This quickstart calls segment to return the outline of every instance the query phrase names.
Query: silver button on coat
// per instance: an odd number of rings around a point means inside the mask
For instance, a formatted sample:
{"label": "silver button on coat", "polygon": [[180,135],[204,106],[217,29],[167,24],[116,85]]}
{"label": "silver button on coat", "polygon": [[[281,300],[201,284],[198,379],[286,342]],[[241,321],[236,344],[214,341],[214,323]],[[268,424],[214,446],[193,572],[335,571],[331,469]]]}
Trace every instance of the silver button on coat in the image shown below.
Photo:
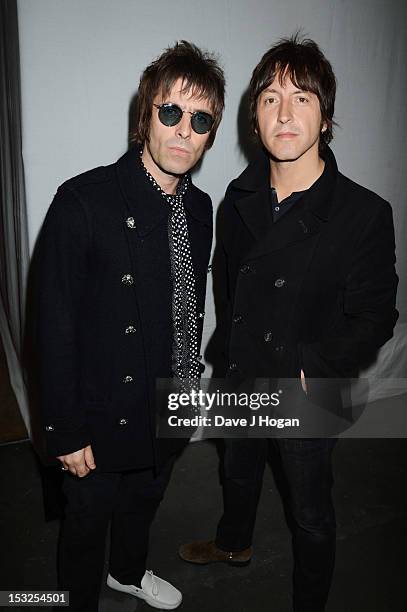
{"label": "silver button on coat", "polygon": [[132,334],[136,332],[136,328],[132,325],[130,325],[125,328],[125,334]]}
{"label": "silver button on coat", "polygon": [[129,274],[124,274],[121,280],[121,281],[123,284],[128,285],[132,285],[134,281],[133,276]]}
{"label": "silver button on coat", "polygon": [[135,229],[136,227],[135,221],[133,217],[132,218],[131,216],[126,219],[126,224],[129,229]]}
{"label": "silver button on coat", "polygon": [[123,383],[129,383],[133,381],[133,377],[130,375],[128,375],[123,378]]}

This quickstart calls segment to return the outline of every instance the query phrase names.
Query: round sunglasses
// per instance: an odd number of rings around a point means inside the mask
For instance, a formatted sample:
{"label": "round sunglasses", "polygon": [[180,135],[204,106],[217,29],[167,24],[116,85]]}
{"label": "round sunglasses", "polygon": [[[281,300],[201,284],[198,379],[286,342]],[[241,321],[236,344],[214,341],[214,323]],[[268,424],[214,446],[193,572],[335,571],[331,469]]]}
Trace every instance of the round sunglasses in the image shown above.
{"label": "round sunglasses", "polygon": [[214,119],[210,114],[203,111],[183,111],[177,104],[171,103],[164,103],[160,105],[152,104],[158,109],[158,116],[161,123],[168,127],[176,126],[181,120],[184,113],[189,113],[191,116],[191,126],[194,131],[199,134],[204,134],[210,131],[214,123]]}

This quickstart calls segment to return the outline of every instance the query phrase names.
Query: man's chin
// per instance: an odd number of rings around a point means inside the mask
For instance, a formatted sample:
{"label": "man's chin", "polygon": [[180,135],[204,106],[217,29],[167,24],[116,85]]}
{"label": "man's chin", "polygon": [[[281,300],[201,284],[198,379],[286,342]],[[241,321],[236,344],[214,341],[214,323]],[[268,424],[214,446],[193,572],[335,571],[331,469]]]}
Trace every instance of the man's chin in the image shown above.
{"label": "man's chin", "polygon": [[291,162],[296,161],[303,155],[303,151],[293,150],[288,149],[283,151],[274,149],[276,148],[271,149],[266,147],[272,160],[278,162]]}
{"label": "man's chin", "polygon": [[160,168],[167,174],[174,176],[179,176],[184,174],[190,169],[191,165],[184,160],[178,162],[171,160],[166,160],[164,164]]}
{"label": "man's chin", "polygon": [[288,163],[296,161],[301,157],[300,155],[294,156],[296,155],[279,156],[276,156],[272,154],[270,154],[270,158],[275,162],[284,163],[284,162]]}

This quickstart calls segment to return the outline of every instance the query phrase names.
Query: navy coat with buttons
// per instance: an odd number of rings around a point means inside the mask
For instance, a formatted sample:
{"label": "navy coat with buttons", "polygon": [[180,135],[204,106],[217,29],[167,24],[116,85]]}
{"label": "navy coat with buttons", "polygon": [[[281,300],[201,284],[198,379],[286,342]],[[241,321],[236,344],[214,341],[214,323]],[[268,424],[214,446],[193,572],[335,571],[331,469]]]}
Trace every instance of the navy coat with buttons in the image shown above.
{"label": "navy coat with buttons", "polygon": [[[37,291],[38,314],[36,328],[38,355],[40,366],[41,407],[49,454],[53,457],[73,452],[91,443],[97,467],[104,470],[122,470],[160,464],[186,440],[155,440],[155,378],[171,378],[172,334],[172,283],[168,239],[168,223],[169,205],[148,180],[138,160],[139,150],[134,147],[113,165],[94,169],[67,181],[59,188],[46,217],[39,241],[39,285]],[[207,272],[212,238],[212,208],[209,196],[191,184],[184,198],[195,275],[200,335],[202,331]]]}
{"label": "navy coat with buttons", "polygon": [[390,205],[378,196],[339,173],[333,153],[328,147],[324,154],[325,168],[320,178],[277,222],[273,223],[269,193],[269,160],[264,150],[227,189],[221,217],[221,239],[217,286],[226,290],[221,302],[221,317],[218,328],[230,370],[244,377],[299,377],[301,368],[308,378],[335,378],[356,376],[361,367],[374,360],[378,349],[391,337],[398,314],[395,308],[396,287],[394,232]]}

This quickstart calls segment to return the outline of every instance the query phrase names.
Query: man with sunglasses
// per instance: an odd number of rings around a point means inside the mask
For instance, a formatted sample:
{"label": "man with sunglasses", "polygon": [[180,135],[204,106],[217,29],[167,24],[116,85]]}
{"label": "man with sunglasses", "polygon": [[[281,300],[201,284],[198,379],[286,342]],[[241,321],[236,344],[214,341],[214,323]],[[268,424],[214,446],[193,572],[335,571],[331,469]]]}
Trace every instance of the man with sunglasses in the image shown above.
{"label": "man with sunglasses", "polygon": [[224,107],[224,75],[214,57],[183,40],[167,50],[144,70],[138,92],[138,112],[134,137],[136,144],[114,164],[92,170],[67,181],[60,187],[47,214],[38,244],[37,339],[43,420],[49,455],[58,459],[64,472],[63,490],[67,501],[59,546],[59,588],[70,592],[70,610],[96,612],[104,564],[106,534],[111,520],[111,537],[108,586],[139,598],[155,608],[174,609],[182,602],[181,592],[146,568],[149,529],[168,482],[176,453],[187,441],[155,439],[155,385],[157,377],[196,381],[202,370],[199,352],[203,323],[207,271],[212,241],[212,210],[210,197],[192,184],[189,172],[213,143]]}
{"label": "man with sunglasses", "polygon": [[[340,174],[329,144],[332,139],[336,82],[332,67],[315,42],[297,37],[281,40],[267,51],[253,71],[249,89],[251,127],[261,142],[257,156],[227,190],[221,220],[218,266],[214,269],[223,307],[219,321],[220,346],[225,347],[225,365],[229,383],[257,379],[290,379],[294,391],[288,403],[283,392],[279,416],[290,417],[298,406],[303,427],[271,439],[226,439],[223,466],[224,511],[214,540],[185,543],[179,550],[182,560],[198,564],[218,562],[244,566],[251,562],[254,527],[267,454],[270,449],[278,474],[292,536],[294,563],[293,611],[298,612],[324,612],[334,569],[336,531],[335,513],[332,501],[332,453],[337,439],[329,436],[333,422],[326,416],[343,416],[339,381],[358,376],[360,369],[375,360],[379,348],[392,336],[397,317],[394,230],[390,205],[377,195]],[[310,423],[310,414],[319,417]]]}

